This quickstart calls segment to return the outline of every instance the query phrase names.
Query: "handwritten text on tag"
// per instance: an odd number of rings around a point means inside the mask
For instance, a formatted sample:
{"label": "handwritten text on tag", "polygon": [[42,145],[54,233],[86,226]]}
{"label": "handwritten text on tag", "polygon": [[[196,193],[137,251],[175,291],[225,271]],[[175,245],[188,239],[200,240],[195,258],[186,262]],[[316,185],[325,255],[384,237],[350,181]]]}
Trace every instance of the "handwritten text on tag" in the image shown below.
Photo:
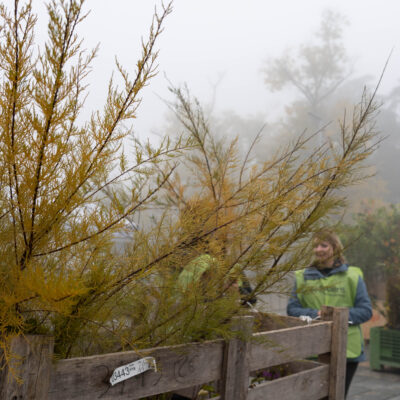
{"label": "handwritten text on tag", "polygon": [[140,374],[148,370],[152,369],[157,372],[156,361],[154,357],[146,357],[131,363],[122,366],[115,369],[110,379],[110,383],[112,386],[118,383],[135,376]]}

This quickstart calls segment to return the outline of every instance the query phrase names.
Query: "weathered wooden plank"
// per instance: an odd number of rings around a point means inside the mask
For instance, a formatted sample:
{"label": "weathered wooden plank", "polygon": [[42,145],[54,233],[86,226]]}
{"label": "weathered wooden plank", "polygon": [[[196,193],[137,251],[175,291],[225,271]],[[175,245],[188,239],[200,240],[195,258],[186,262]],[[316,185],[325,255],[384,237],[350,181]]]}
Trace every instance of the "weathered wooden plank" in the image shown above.
{"label": "weathered wooden plank", "polygon": [[[35,399],[47,400],[49,385],[50,374],[52,366],[52,358],[54,343],[53,337],[42,335],[27,335],[25,336],[18,336],[12,339],[10,348],[10,352],[12,356],[10,363],[2,372],[2,379],[0,399]],[[21,380],[17,383],[16,375]]]}
{"label": "weathered wooden plank", "polygon": [[234,393],[235,373],[235,369],[238,361],[236,358],[238,357],[239,339],[233,339],[225,344],[222,377],[221,383],[222,399],[228,398],[231,399]]}
{"label": "weathered wooden plank", "polygon": [[[250,342],[238,338],[234,338],[225,344],[223,369],[221,387],[221,398],[225,400],[246,400],[247,396],[249,377],[249,358]],[[250,339],[254,320],[254,318],[250,316],[236,318],[234,330],[241,332],[244,338]]]}
{"label": "weathered wooden plank", "polygon": [[255,318],[254,329],[255,332],[262,332],[275,330],[307,325],[307,322],[303,321],[296,317],[287,316],[283,316],[278,314],[271,313],[251,312],[250,315],[254,315]]}
{"label": "weathered wooden plank", "polygon": [[311,360],[296,360],[298,361],[294,361],[287,364],[292,374],[305,371],[314,368],[321,366],[321,363]]}
{"label": "weathered wooden plank", "polygon": [[[248,342],[235,339],[226,347],[222,340],[203,343],[195,343],[178,346],[143,350],[139,356],[135,351],[64,360],[55,363],[51,372],[52,339],[47,337],[47,342],[39,346],[40,337],[33,337],[29,342],[21,343],[12,351],[20,356],[23,361],[21,367],[24,384],[19,386],[10,379],[11,384],[4,385],[8,373],[6,368],[1,375],[0,390],[0,398],[44,400],[48,392],[48,400],[136,399],[157,394],[188,388],[208,382],[226,379],[225,384],[221,383],[221,395],[214,398],[225,400],[279,398],[291,400],[314,399],[326,396],[335,400],[343,399],[347,318],[346,310],[327,308],[323,313],[323,319],[334,320],[303,326],[293,319],[282,323],[294,327],[252,334],[257,342]],[[149,355],[156,357],[160,372],[148,371],[136,377],[111,387],[108,381],[114,369]],[[249,372],[289,362],[297,365],[299,373],[257,386],[255,389],[247,390]],[[308,356],[327,353],[325,359],[329,364],[310,369],[312,363],[308,362],[303,371],[304,362],[291,362]],[[273,324],[279,327],[280,321],[274,319]],[[331,378],[326,377],[331,367]],[[49,380],[50,374],[50,389],[46,390]],[[224,349],[229,357],[224,359]],[[273,326],[267,320],[266,325]],[[230,386],[233,390],[227,391]]]}
{"label": "weathered wooden plank", "polygon": [[174,394],[190,399],[194,399],[196,398],[198,393],[201,388],[202,385],[195,385],[197,386],[193,386],[193,387],[176,390],[174,390]]}
{"label": "weathered wooden plank", "polygon": [[253,371],[259,369],[281,364],[323,353],[329,352],[331,348],[331,338],[332,322],[323,322],[305,326],[289,328],[285,329],[267,332],[257,333],[253,335],[253,343],[251,343],[250,356],[250,370]]}
{"label": "weathered wooden plank", "polygon": [[[346,354],[347,336],[349,313],[348,308],[337,308],[339,307],[333,309],[332,322],[333,320],[332,335],[330,362],[329,397],[329,400],[340,400],[344,399],[345,391]],[[325,310],[324,306],[321,311],[323,317],[326,309]]]}
{"label": "weathered wooden plank", "polygon": [[[198,343],[151,349],[141,352],[140,356],[133,351],[80,358],[61,360],[55,364],[49,392],[49,400],[73,400],[114,399],[134,399],[184,388],[211,381],[220,379],[222,369],[224,341],[218,340],[213,342]],[[156,358],[159,372],[148,371],[138,376],[117,384],[113,388],[109,385],[108,380],[114,369],[120,366],[150,355]]]}
{"label": "weathered wooden plank", "polygon": [[310,369],[282,378],[272,381],[260,384],[253,388],[249,389],[248,393],[247,400],[264,400],[268,399],[297,400],[315,400],[320,399],[328,395],[329,367],[328,365],[322,365],[315,368]]}
{"label": "weathered wooden plank", "polygon": [[[321,309],[321,320],[326,321],[332,321],[333,319],[333,307],[326,306],[322,306]],[[331,353],[330,355],[331,348],[328,353],[318,355],[318,362],[328,364],[330,364],[331,360]]]}

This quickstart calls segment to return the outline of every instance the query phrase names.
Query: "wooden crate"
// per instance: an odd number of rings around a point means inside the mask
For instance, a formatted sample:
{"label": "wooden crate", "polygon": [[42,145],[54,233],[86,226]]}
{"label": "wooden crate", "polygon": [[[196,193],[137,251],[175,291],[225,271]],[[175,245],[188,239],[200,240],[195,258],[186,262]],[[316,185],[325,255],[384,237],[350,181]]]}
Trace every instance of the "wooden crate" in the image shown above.
{"label": "wooden crate", "polygon": [[[16,382],[8,368],[3,369],[0,381],[0,399],[61,400],[91,400],[96,399],[131,400],[168,392],[174,392],[210,382],[219,382],[220,394],[213,399],[230,400],[259,400],[264,399],[307,400],[327,398],[337,400],[344,400],[344,385],[348,312],[346,308],[324,307],[323,312],[323,321],[306,325],[298,319],[286,317],[265,319],[258,332],[250,334],[250,340],[233,339],[227,342],[219,340],[142,350],[140,356],[134,351],[60,360],[56,362],[51,361],[53,343],[51,338],[38,336],[17,337],[11,346],[14,353],[20,355],[20,364],[11,366],[18,369],[23,381],[22,385]],[[260,384],[253,388],[249,388],[249,377],[253,371],[303,359],[314,355],[319,355],[319,363],[298,363],[297,372],[285,377]],[[111,387],[108,381],[115,368],[149,355],[156,357],[159,372],[149,371]],[[245,331],[253,328],[254,316],[245,316],[238,321],[238,329]],[[265,330],[268,326],[279,329]]]}
{"label": "wooden crate", "polygon": [[371,327],[370,348],[370,365],[371,369],[379,371],[384,369],[385,366],[400,368],[400,331],[383,327]]}

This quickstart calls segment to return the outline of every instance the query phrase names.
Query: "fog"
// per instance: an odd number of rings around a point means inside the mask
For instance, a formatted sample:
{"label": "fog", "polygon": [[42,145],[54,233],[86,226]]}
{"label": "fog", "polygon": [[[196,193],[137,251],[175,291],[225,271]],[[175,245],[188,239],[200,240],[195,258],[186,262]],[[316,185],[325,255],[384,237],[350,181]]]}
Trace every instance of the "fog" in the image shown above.
{"label": "fog", "polygon": [[[155,47],[159,50],[158,73],[143,91],[137,119],[132,122],[134,134],[141,139],[157,140],[169,127],[167,102],[173,99],[168,87],[171,83],[176,86],[186,84],[192,94],[211,110],[221,129],[227,128],[242,136],[240,144],[248,144],[263,125],[267,123],[266,136],[255,150],[257,158],[267,152],[269,141],[279,145],[289,137],[282,134],[286,131],[296,134],[307,128],[311,133],[331,120],[335,120],[349,104],[360,100],[364,84],[373,89],[379,80],[385,65],[388,62],[378,93],[380,101],[384,102],[377,126],[387,138],[377,153],[370,158],[371,172],[377,176],[354,194],[346,193],[351,199],[350,212],[359,211],[358,205],[367,197],[376,200],[377,204],[400,203],[400,186],[398,182],[398,155],[400,148],[400,43],[400,0],[336,0],[282,0],[273,2],[262,0],[174,0],[172,13],[165,20],[163,32]],[[83,39],[83,47],[90,49],[100,44],[98,54],[93,63],[93,70],[88,78],[89,90],[83,117],[88,118],[91,112],[101,108],[105,102],[109,80],[115,70],[115,58],[134,75],[136,63],[141,54],[141,40],[146,41],[155,7],[161,11],[161,0],[86,0],[85,7],[89,14],[77,30]],[[298,48],[318,40],[315,34],[319,30],[323,14],[326,10],[339,13],[342,31],[338,33],[339,41],[346,53],[343,74],[344,79],[336,77],[335,98],[315,106],[293,83],[275,91],[265,84],[265,70],[268,60],[279,59],[286,51],[296,57]],[[47,18],[44,0],[32,0],[39,19],[36,36],[39,46],[46,40]],[[330,133],[326,128],[317,139],[329,139]],[[12,9],[15,0],[3,0],[2,4]],[[295,65],[301,70],[303,60],[295,58]],[[279,310],[285,307],[286,299],[277,305]]]}
{"label": "fog", "polygon": [[[266,2],[261,0],[253,0],[245,3],[237,0],[200,1],[188,0],[175,0],[173,12],[166,21],[164,32],[158,44],[160,50],[159,63],[159,73],[146,91],[136,127],[141,136],[146,136],[157,127],[161,127],[165,108],[160,98],[169,99],[165,74],[174,85],[186,82],[193,93],[203,101],[210,101],[213,86],[219,81],[215,106],[217,110],[231,109],[243,115],[262,112],[271,117],[281,112],[283,106],[295,94],[291,92],[284,94],[270,93],[263,83],[262,68],[264,61],[269,57],[279,56],[286,48],[294,47],[313,39],[313,34],[320,24],[321,14],[327,8],[342,13],[349,21],[342,34],[350,61],[354,69],[353,76],[368,75],[378,77],[391,50],[394,50],[380,90],[383,94],[399,83],[400,73],[400,26],[398,19],[400,4],[396,1],[323,1],[319,0]],[[113,67],[115,54],[125,66],[132,65],[138,56],[140,37],[146,35],[154,8],[157,2],[148,0],[113,0],[112,5],[106,0],[89,0],[86,5],[93,10],[82,28],[88,47],[100,42],[100,50],[92,78],[95,83],[91,88],[91,102],[104,97],[106,82]]]}
{"label": "fog", "polygon": [[[263,83],[261,69],[265,60],[269,57],[279,56],[284,50],[312,40],[314,32],[318,28],[323,10],[329,9],[340,12],[349,20],[343,32],[344,42],[356,76],[367,74],[378,77],[391,50],[393,54],[380,90],[383,94],[399,83],[400,73],[400,26],[398,19],[400,4],[395,0],[388,0],[384,2],[358,0],[348,1],[316,0],[267,2],[263,0],[252,0],[245,3],[238,0],[175,0],[173,13],[167,18],[164,31],[158,43],[159,53],[159,73],[145,92],[135,129],[142,138],[162,127],[165,107],[161,98],[169,99],[167,78],[176,85],[186,82],[193,93],[202,101],[211,101],[212,87],[219,81],[215,106],[216,110],[231,109],[242,115],[264,113],[271,117],[280,113],[284,104],[291,99],[294,93],[277,94],[269,92]],[[141,37],[146,37],[155,6],[160,7],[160,2],[148,0],[86,0],[86,8],[92,11],[80,28],[85,40],[84,46],[90,48],[99,43],[100,48],[90,80],[91,86],[86,109],[100,107],[105,97],[107,82],[114,68],[114,56],[118,57],[125,67],[133,66],[139,55]],[[40,24],[39,38],[46,33],[46,14],[43,0],[34,0],[33,4],[39,14]],[[14,1],[6,0],[4,4],[11,6]]]}
{"label": "fog", "polygon": [[[239,134],[253,136],[263,121],[270,122],[285,118],[285,106],[301,98],[301,94],[290,85],[280,92],[273,92],[265,85],[263,69],[267,60],[279,57],[286,51],[295,51],[299,46],[316,41],[315,34],[319,29],[323,12],[329,10],[340,13],[347,22],[342,25],[343,29],[341,40],[347,53],[347,63],[351,72],[346,81],[357,80],[358,84],[353,86],[353,98],[358,99],[361,95],[363,84],[375,85],[390,54],[390,60],[379,90],[380,95],[387,95],[396,87],[400,87],[400,26],[398,19],[400,4],[397,0],[377,1],[316,0],[267,2],[263,0],[252,0],[245,3],[238,0],[174,0],[172,14],[167,17],[162,35],[157,44],[159,51],[158,74],[143,91],[143,100],[136,119],[133,124],[134,133],[139,137],[154,140],[165,131],[167,110],[164,100],[173,100],[168,90],[169,81],[176,86],[186,83],[192,94],[205,104],[213,103],[213,114],[218,115],[228,110],[248,121],[254,121],[250,130]],[[135,63],[140,55],[140,38],[146,39],[155,7],[162,8],[158,0],[86,0],[85,9],[90,12],[87,18],[80,26],[78,31],[84,39],[83,47],[92,48],[99,44],[99,51],[89,78],[90,90],[86,105],[86,118],[92,110],[101,108],[105,100],[108,81],[115,70],[115,56],[126,69],[134,71]],[[39,17],[37,39],[39,43],[45,41],[47,17],[43,0],[33,0],[34,8]],[[389,132],[383,132],[384,135],[398,135],[392,124]],[[12,9],[13,1],[7,0],[2,3]],[[299,132],[308,126],[297,126]],[[395,201],[400,201],[399,191]]]}

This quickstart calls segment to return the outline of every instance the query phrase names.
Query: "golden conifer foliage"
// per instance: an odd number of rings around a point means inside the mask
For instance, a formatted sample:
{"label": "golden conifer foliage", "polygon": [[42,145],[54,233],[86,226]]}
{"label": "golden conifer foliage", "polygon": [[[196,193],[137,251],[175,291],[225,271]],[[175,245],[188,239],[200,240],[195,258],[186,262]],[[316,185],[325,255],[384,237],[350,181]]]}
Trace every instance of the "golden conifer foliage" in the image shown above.
{"label": "golden conifer foliage", "polygon": [[[242,305],[256,296],[285,289],[277,286],[289,272],[307,265],[311,253],[307,247],[311,233],[327,223],[334,213],[340,213],[346,201],[339,190],[363,179],[364,160],[371,154],[379,141],[373,120],[377,110],[373,95],[363,94],[360,104],[355,106],[350,121],[345,118],[337,128],[337,136],[316,148],[309,147],[311,137],[300,136],[296,142],[290,143],[265,164],[255,164],[251,158],[251,150],[244,160],[238,159],[236,148],[237,141],[227,142],[215,138],[198,102],[192,99],[187,89],[172,88],[177,101],[171,106],[185,129],[186,135],[196,146],[182,156],[181,163],[164,187],[165,196],[157,199],[163,210],[162,214],[141,238],[148,243],[151,254],[144,263],[143,254],[135,253],[130,261],[146,270],[154,261],[159,266],[151,277],[132,287],[129,307],[140,308],[130,334],[138,346],[150,346],[229,335],[229,317],[235,314],[245,312]],[[187,277],[195,264],[197,271],[207,270],[184,286],[178,284],[183,274]],[[239,300],[238,286],[243,285],[244,273],[252,284],[253,292],[243,291]],[[203,265],[209,263],[209,269]]]}
{"label": "golden conifer foliage", "polygon": [[[1,237],[0,286],[0,344],[4,348],[6,336],[27,332],[49,332],[55,335],[58,352],[65,357],[70,353],[72,345],[85,325],[108,318],[107,309],[98,318],[100,296],[119,278],[115,263],[111,262],[114,231],[120,229],[127,217],[144,205],[165,183],[164,179],[152,179],[157,175],[155,167],[182,147],[182,143],[165,140],[156,148],[136,142],[135,154],[128,161],[121,148],[122,140],[132,132],[122,125],[136,116],[141,90],[155,74],[157,54],[155,43],[162,30],[165,17],[171,12],[171,4],[162,8],[161,14],[155,14],[148,38],[141,45],[142,53],[131,75],[117,62],[117,67],[122,79],[122,88],[110,81],[104,110],[93,112],[88,122],[79,122],[87,91],[85,80],[98,50],[85,51],[76,31],[87,15],[83,9],[84,0],[51,0],[47,6],[49,18],[47,42],[39,50],[34,41],[34,31],[37,20],[32,8],[32,1],[14,0],[12,10],[0,5],[1,28],[0,55],[0,183],[0,233]],[[116,188],[130,176],[134,184],[124,207],[117,201],[106,201],[106,193],[115,197]],[[139,190],[145,182],[149,183],[145,190]],[[168,177],[172,168],[164,170]]]}
{"label": "golden conifer foliage", "polygon": [[[25,332],[53,334],[56,354],[61,357],[200,340],[229,335],[229,317],[243,311],[242,305],[257,295],[267,292],[289,272],[304,265],[308,235],[344,204],[339,190],[362,178],[362,163],[375,148],[374,116],[376,109],[372,98],[364,95],[352,118],[339,126],[337,137],[317,148],[305,150],[310,139],[303,136],[262,165],[252,162],[250,151],[243,161],[237,156],[237,142],[226,143],[215,138],[199,104],[185,90],[172,89],[177,101],[172,105],[186,132],[175,141],[165,138],[157,148],[137,141],[132,155],[124,156],[121,141],[131,132],[121,124],[136,117],[141,90],[154,75],[157,55],[155,44],[171,5],[162,8],[162,13],[155,15],[148,39],[142,43],[142,55],[132,76],[117,62],[123,85],[121,89],[111,80],[104,109],[93,113],[86,123],[79,123],[87,90],[85,81],[96,53],[83,51],[75,29],[85,18],[82,0],[52,0],[48,6],[49,20],[48,42],[38,51],[32,38],[36,21],[31,3],[15,0],[13,11],[1,6],[0,77],[0,99],[2,111],[0,115],[0,343],[7,358],[7,337]],[[124,248],[115,249],[116,235],[122,235],[132,214],[140,214],[141,224],[130,235]],[[253,291],[246,290],[246,275],[253,285]]]}

